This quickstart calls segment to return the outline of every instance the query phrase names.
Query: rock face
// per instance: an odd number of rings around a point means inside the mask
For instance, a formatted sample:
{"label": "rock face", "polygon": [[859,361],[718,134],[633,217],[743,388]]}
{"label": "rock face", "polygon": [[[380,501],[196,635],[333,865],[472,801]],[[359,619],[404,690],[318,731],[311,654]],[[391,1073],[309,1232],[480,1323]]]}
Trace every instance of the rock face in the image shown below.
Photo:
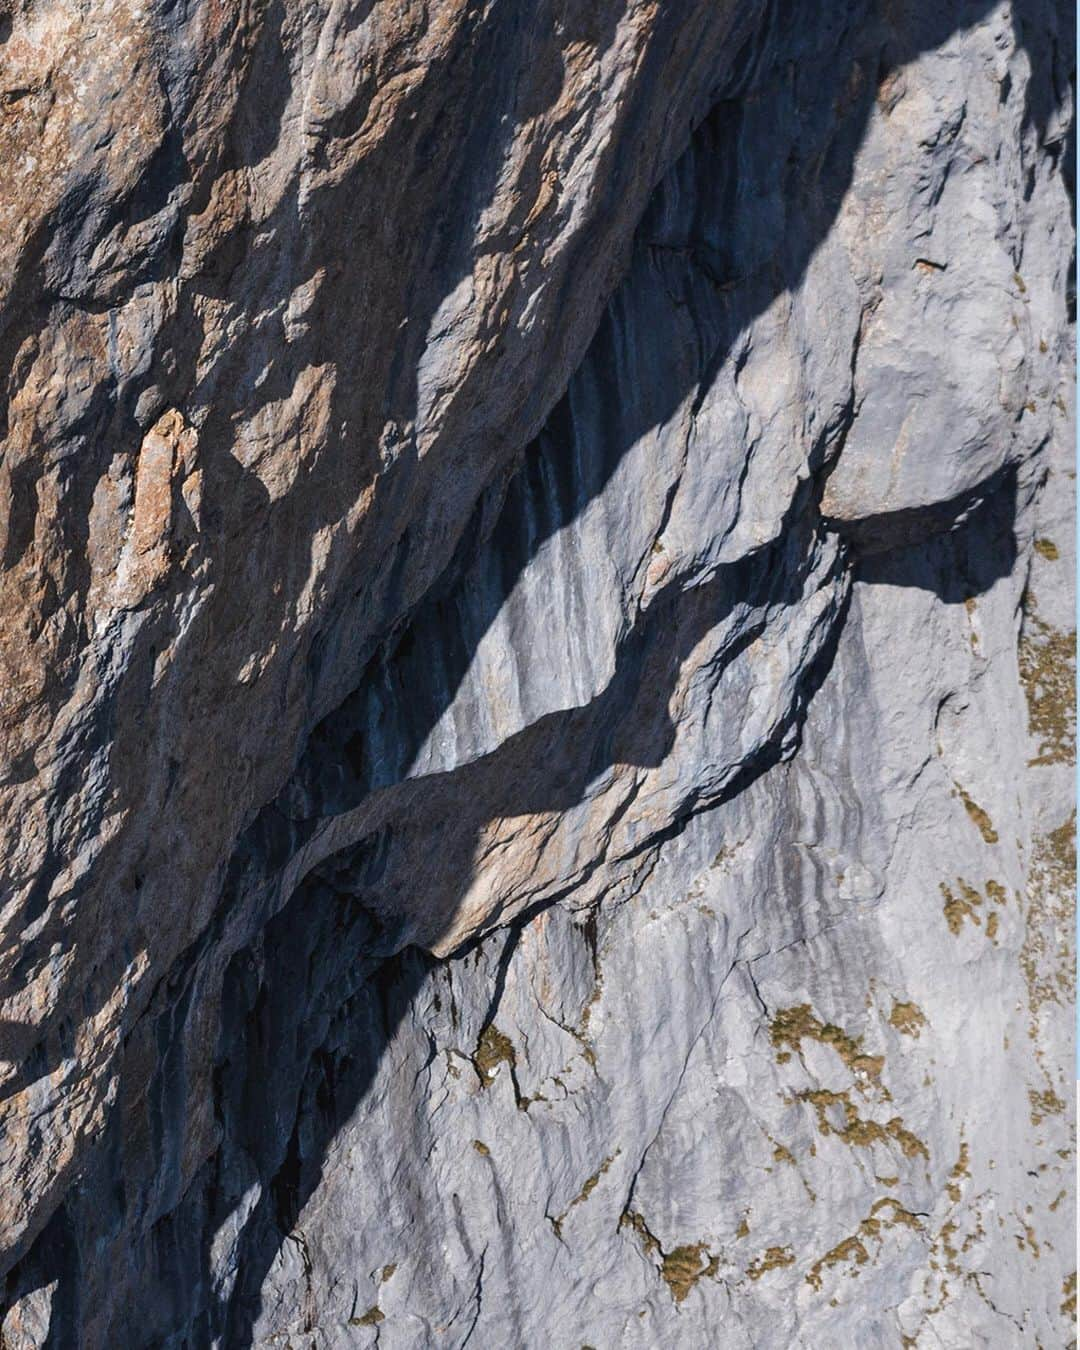
{"label": "rock face", "polygon": [[1073,1078],[1073,18],[1054,2],[552,0],[528,6],[455,0],[151,0],[144,4],[6,0],[0,72],[0,361],[6,383],[0,487],[0,858],[0,1233],[3,1346],[741,1347],[1063,1345],[1075,1310]]}

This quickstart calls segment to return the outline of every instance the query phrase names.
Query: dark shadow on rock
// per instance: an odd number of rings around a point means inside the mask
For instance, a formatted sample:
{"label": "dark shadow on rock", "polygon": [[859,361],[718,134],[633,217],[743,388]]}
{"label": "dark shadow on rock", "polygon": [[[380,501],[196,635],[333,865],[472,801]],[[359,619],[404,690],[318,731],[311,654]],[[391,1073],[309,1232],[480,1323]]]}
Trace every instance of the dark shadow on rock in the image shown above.
{"label": "dark shadow on rock", "polygon": [[[173,403],[205,410],[198,441],[205,500],[200,559],[217,584],[179,637],[169,605],[157,604],[152,620],[136,635],[117,697],[82,719],[77,731],[89,745],[113,742],[112,777],[132,797],[167,813],[179,776],[153,771],[166,758],[150,737],[184,719],[155,707],[152,675],[157,654],[172,646],[177,668],[191,650],[207,649],[225,667],[242,665],[255,595],[262,615],[285,627],[298,586],[296,543],[340,519],[342,500],[355,501],[377,475],[379,431],[390,413],[404,427],[418,415],[417,367],[438,305],[471,269],[478,223],[493,196],[515,132],[516,120],[471,117],[470,96],[479,88],[491,102],[519,98],[523,115],[538,116],[561,92],[529,57],[537,29],[562,24],[570,35],[601,44],[613,38],[618,8],[559,7],[548,0],[528,20],[512,7],[470,15],[424,75],[444,92],[405,119],[404,143],[387,135],[350,175],[312,190],[304,221],[289,191],[256,233],[246,214],[220,239],[180,297],[179,309],[157,336],[158,357],[125,386],[100,389],[84,415],[80,449],[103,468],[117,451],[130,454],[146,428],[134,416],[140,397],[155,390],[158,410]],[[296,661],[306,665],[309,687],[340,665],[354,671],[358,653],[341,651],[341,635],[360,602],[396,617],[407,575],[423,550],[405,525],[416,508],[417,481],[441,461],[438,447],[430,447],[422,466],[408,445],[377,481],[361,551],[355,539],[339,533],[327,571],[344,570],[370,584],[341,588],[347,597]],[[321,453],[306,460],[282,501],[272,501],[257,471],[239,463],[234,426],[292,393],[301,371],[329,362],[346,367],[354,353],[363,353],[364,379],[346,378],[336,384]],[[286,131],[290,75],[281,50],[286,7],[276,0],[260,16],[242,90],[217,169],[257,169]],[[117,985],[105,971],[122,971],[132,954],[106,949],[108,927],[85,901],[65,921],[58,913],[27,942],[13,980],[24,983],[48,961],[57,935],[83,949],[73,980],[98,975],[84,990],[67,990],[89,1016]],[[35,246],[24,250],[16,294],[33,296],[9,341],[0,342],[0,368],[5,371],[55,295],[41,259],[52,231],[50,255],[76,258],[81,198],[69,193]],[[3,1089],[14,1092],[56,1068],[69,1052],[63,1026],[0,1024],[0,1053],[24,1067]],[[181,191],[191,173],[173,138],[146,165],[143,175],[113,214],[130,225]],[[198,380],[194,368],[205,339],[205,300],[240,295],[255,317],[246,340]],[[99,292],[96,277],[69,278],[73,307],[101,313],[128,300],[134,284],[176,270],[179,232],[171,227],[166,239],[122,287]],[[367,267],[356,284],[382,286],[382,309],[410,320],[375,339],[365,324],[371,309],[332,279],[343,253],[355,253],[355,235],[365,238]],[[75,591],[84,601],[88,590],[87,544],[93,477],[84,464],[72,487],[78,504],[65,515],[65,551],[79,572]],[[424,219],[424,203],[440,203],[439,227],[410,261],[399,238],[386,235],[387,212],[370,185],[382,184],[405,220]],[[12,470],[15,528],[8,532],[5,561],[10,566],[34,534],[36,465]],[[282,341],[278,299],[310,283],[322,269],[331,273],[307,317],[309,336],[303,343]],[[67,859],[54,849],[29,892],[25,923],[38,918]],[[362,87],[332,128],[308,127],[312,136],[356,134],[368,112]],[[120,850],[105,846],[94,861],[96,876],[115,874],[118,889],[138,890]],[[206,209],[213,174],[207,174],[186,203],[188,217]],[[74,781],[63,799],[78,796],[78,756],[60,757]],[[530,210],[524,199],[506,228],[513,234]],[[184,82],[174,70],[163,75],[163,89]],[[168,583],[177,594],[189,584],[181,574]],[[369,396],[372,385],[386,390],[383,404]],[[237,847],[238,860],[251,851],[249,838]]]}
{"label": "dark shadow on rock", "polygon": [[[794,576],[794,535],[818,528],[809,490],[787,537],[697,588],[660,597],[619,647],[614,678],[590,704],[543,717],[490,754],[445,775],[403,784],[410,763],[463,681],[477,645],[540,546],[599,496],[634,441],[671,415],[691,388],[706,389],[740,332],[780,293],[797,285],[845,195],[878,84],[890,71],[986,13],[986,0],[952,6],[914,0],[844,15],[841,7],[771,5],[758,39],[673,174],[697,178],[689,219],[675,196],[660,187],[639,228],[633,267],[663,269],[675,312],[699,286],[721,293],[723,318],[681,385],[648,389],[638,403],[612,383],[612,404],[629,408],[610,442],[568,450],[575,436],[570,397],[556,410],[512,481],[502,478],[484,493],[450,567],[425,599],[352,676],[353,691],[311,732],[293,781],[241,839],[219,907],[203,936],[162,980],[150,1011],[160,1037],[161,1061],[148,1106],[160,1168],[177,1174],[183,1071],[181,1044],[219,946],[228,943],[213,1095],[219,1146],[181,1195],[143,1197],[150,1222],[138,1263],[140,1302],[117,1310],[116,1343],[197,1347],[220,1335],[229,1347],[251,1345],[265,1275],[319,1181],[327,1147],[363,1098],[402,1016],[435,961],[381,919],[388,835],[375,833],[329,859],[288,897],[277,894],[282,870],[324,816],[352,809],[374,791],[401,792],[394,829],[427,831],[447,845],[448,911],[467,884],[476,833],[494,818],[577,806],[594,776],[618,762],[646,767],[662,762],[673,734],[666,701],[686,654],[735,601],[752,594],[783,597]],[[986,588],[1015,558],[1009,489],[1004,481],[984,499],[927,521],[910,518],[866,522],[851,532],[860,579],[929,587],[950,602]],[[113,1184],[72,1193],[8,1281],[7,1298],[61,1278],[50,1345],[75,1345],[87,1312],[79,1303],[79,1252],[92,1253],[97,1233],[129,1221],[134,1198],[124,1188],[122,1111],[112,1112],[96,1162]],[[408,643],[426,625],[445,636],[445,670],[437,687],[413,683],[400,707],[381,691],[411,668]],[[210,1241],[256,1181],[262,1192],[238,1233],[235,1288],[213,1288]],[[374,706],[392,707],[397,761],[382,777],[364,747]],[[467,632],[458,607],[461,586],[485,551],[500,564],[484,596],[471,596]],[[613,375],[619,295],[615,295],[587,362]],[[940,528],[968,569],[961,578],[928,558],[917,531]],[[746,100],[774,100],[773,140],[745,143]],[[250,372],[237,371],[235,405],[291,387],[291,373],[273,372],[254,394]],[[238,935],[229,927],[240,898],[266,893],[250,911],[266,920],[256,931]],[[778,761],[777,743],[725,790],[732,795]],[[326,633],[312,664],[337,665],[348,640]],[[208,442],[228,458],[228,409],[215,412]],[[826,673],[835,641],[806,677],[799,715]],[[410,546],[405,535],[392,546],[386,596]],[[836,111],[837,90],[859,87],[842,117]],[[62,1054],[59,1042],[31,1071],[44,1073]],[[328,330],[341,317],[330,299],[319,320]],[[243,572],[242,544],[222,554]],[[392,484],[393,516],[408,504]],[[333,484],[320,469],[311,492]],[[251,600],[240,583],[234,605]],[[872,554],[874,538],[891,541]]]}
{"label": "dark shadow on rock", "polygon": [[1017,512],[1017,472],[1008,466],[963,496],[924,510],[902,511],[860,523],[853,536],[856,552],[855,579],[868,583],[916,587],[932,592],[949,605],[964,602],[988,591],[995,583],[1011,574],[1018,555],[1014,524]]}
{"label": "dark shadow on rock", "polygon": [[[214,1188],[222,1219],[236,1208],[250,1174],[270,1179],[244,1227],[239,1279],[222,1322],[211,1324],[231,1346],[251,1344],[262,1281],[321,1178],[325,1152],[372,1082],[382,1052],[434,959],[413,947],[376,965],[378,948],[401,943],[396,934],[381,932],[372,911],[394,911],[393,889],[420,885],[450,922],[471,876],[476,840],[492,819],[572,809],[584,801],[590,784],[616,764],[650,768],[665,762],[675,733],[668,704],[686,656],[742,601],[764,608],[795,604],[805,582],[804,561],[814,534],[809,488],[792,507],[790,528],[779,541],[725,568],[704,585],[684,591],[676,584],[656,597],[642,622],[619,645],[614,676],[602,692],[585,706],[539,719],[483,757],[452,772],[401,785],[391,827],[335,855],[318,868],[268,926],[258,948],[261,982],[247,953],[235,957],[227,979],[225,1026],[235,1026],[234,1042],[224,1039],[220,1081],[229,1085],[219,1101],[224,1138]],[[780,759],[783,727],[731,784],[731,793],[742,790]],[[418,847],[438,860],[434,875],[420,879],[394,864],[393,851],[415,859]],[[823,659],[807,672],[798,711],[805,708],[828,669],[836,643],[830,643]],[[764,618],[721,652],[720,666],[730,665],[761,632]],[[265,1126],[292,1118],[289,1137]],[[700,805],[690,800],[673,835]],[[239,1160],[252,1158],[257,1168],[247,1176]],[[297,1103],[294,1117],[280,1112],[285,1101]],[[553,898],[549,896],[528,911],[532,917]]]}

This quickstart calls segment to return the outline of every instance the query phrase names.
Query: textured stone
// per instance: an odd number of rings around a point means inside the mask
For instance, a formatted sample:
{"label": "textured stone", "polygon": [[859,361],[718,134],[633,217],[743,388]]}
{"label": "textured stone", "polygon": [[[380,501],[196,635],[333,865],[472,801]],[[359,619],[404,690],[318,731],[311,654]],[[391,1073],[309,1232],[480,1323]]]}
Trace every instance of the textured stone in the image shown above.
{"label": "textured stone", "polygon": [[2,1104],[0,1159],[5,1345],[744,1346],[1062,1344],[1075,1282],[1071,1097],[1073,512],[1072,28],[1054,4],[553,4],[70,5],[13,5],[4,36],[1,352],[8,388],[3,459]]}

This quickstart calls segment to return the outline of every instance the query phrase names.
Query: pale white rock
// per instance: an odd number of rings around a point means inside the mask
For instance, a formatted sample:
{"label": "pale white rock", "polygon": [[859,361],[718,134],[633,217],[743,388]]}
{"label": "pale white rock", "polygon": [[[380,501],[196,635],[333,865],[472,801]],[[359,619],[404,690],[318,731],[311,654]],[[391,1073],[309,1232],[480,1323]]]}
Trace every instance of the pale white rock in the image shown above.
{"label": "pale white rock", "polygon": [[3,198],[2,345],[9,392],[3,461],[4,777],[0,1181],[6,1346],[742,1347],[1060,1345],[1070,1337],[1075,1299],[1073,1128],[1073,400],[1072,32],[1056,5],[641,5],[318,4],[244,13],[207,1],[127,13],[24,3],[5,26],[5,136],[27,173]]}

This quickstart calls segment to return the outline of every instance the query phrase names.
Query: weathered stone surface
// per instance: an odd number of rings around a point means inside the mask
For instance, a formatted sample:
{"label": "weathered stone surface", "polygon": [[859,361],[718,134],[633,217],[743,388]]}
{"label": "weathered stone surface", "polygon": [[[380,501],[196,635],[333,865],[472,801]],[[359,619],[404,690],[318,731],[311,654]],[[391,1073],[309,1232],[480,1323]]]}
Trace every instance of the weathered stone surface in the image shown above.
{"label": "weathered stone surface", "polygon": [[1064,1343],[1075,1282],[1071,1121],[1073,636],[1072,30],[1055,4],[551,4],[59,4],[11,5],[4,33],[1,358],[8,385],[3,460],[3,694],[0,1211],[6,1281],[3,1345],[877,1346]]}

